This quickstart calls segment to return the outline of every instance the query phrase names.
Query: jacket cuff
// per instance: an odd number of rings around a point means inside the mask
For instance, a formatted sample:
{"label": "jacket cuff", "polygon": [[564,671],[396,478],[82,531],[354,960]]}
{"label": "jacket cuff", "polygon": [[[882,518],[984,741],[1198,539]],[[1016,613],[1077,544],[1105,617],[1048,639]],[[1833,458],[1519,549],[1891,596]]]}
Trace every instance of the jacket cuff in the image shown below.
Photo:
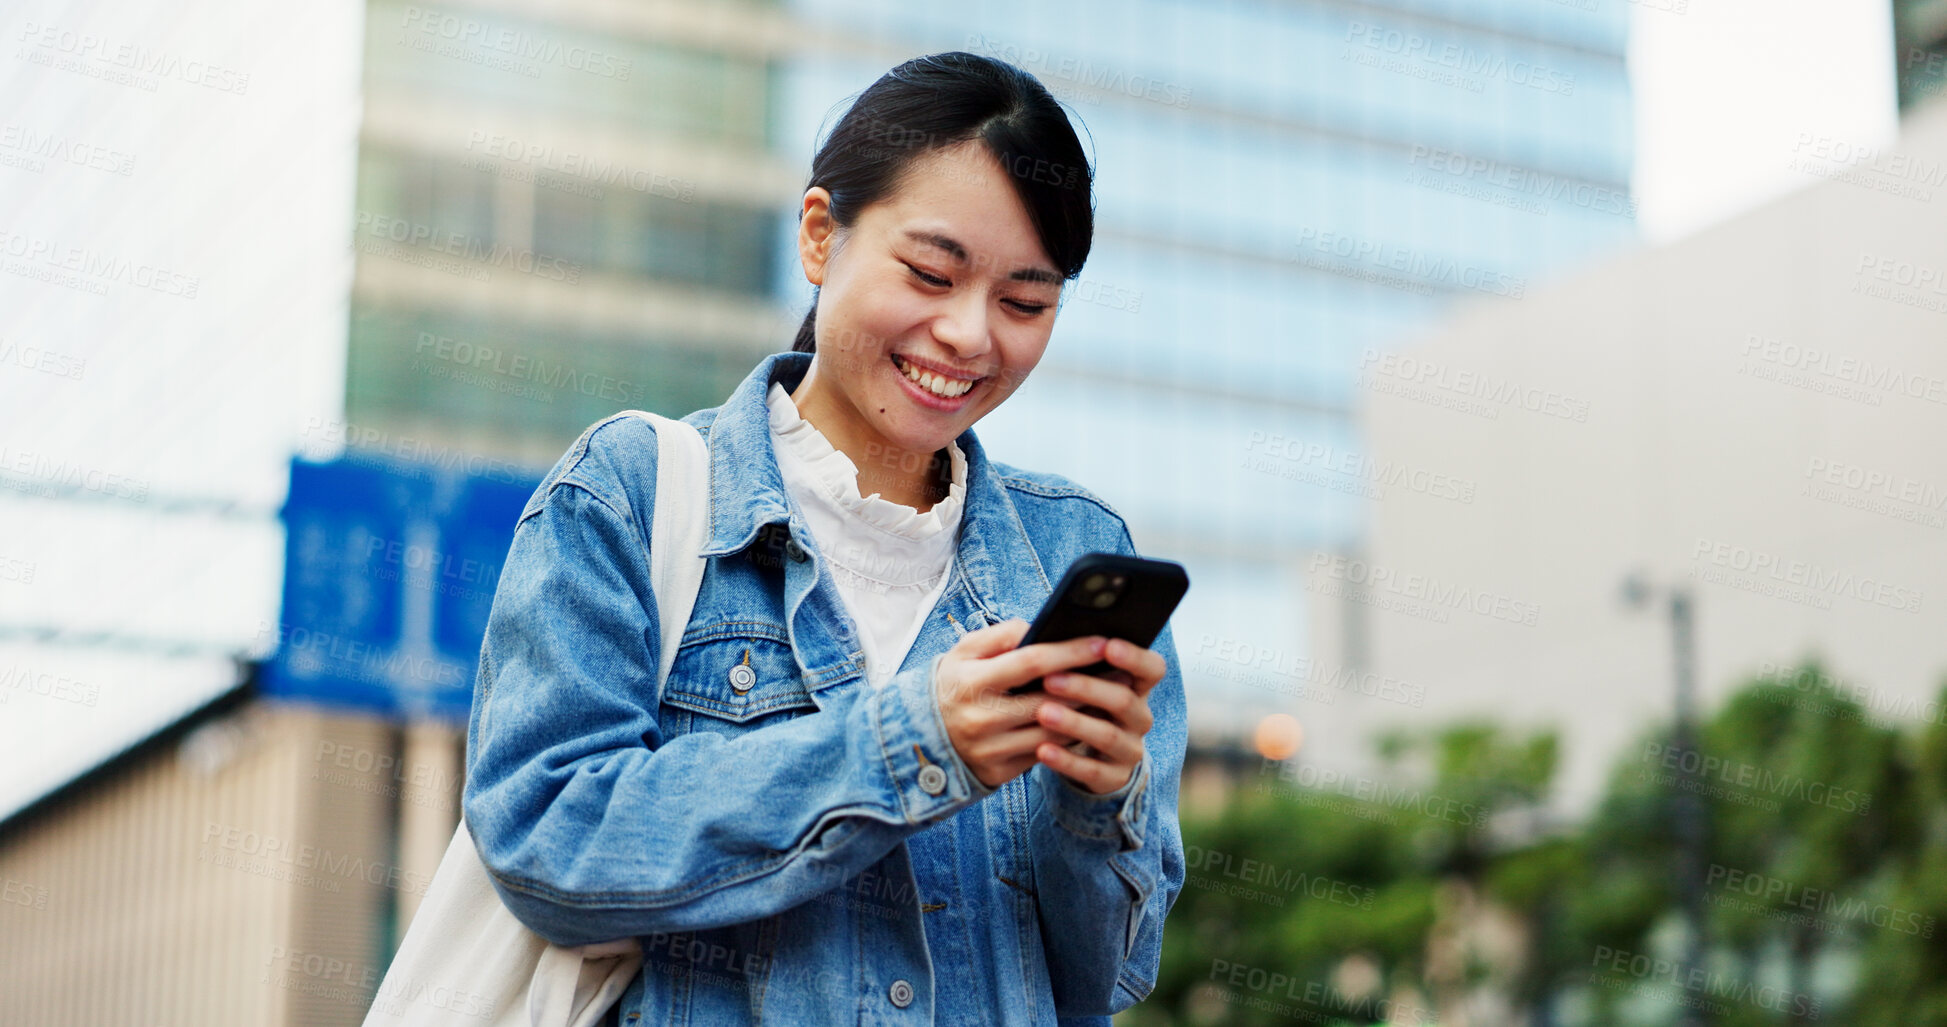
{"label": "jacket cuff", "polygon": [[1112,792],[1098,795],[1076,786],[1046,764],[1038,763],[1034,767],[1045,803],[1056,823],[1077,836],[1094,840],[1119,842],[1122,852],[1142,846],[1144,801],[1151,767],[1150,755],[1146,748],[1142,758],[1122,787]]}
{"label": "jacket cuff", "polygon": [[874,724],[889,779],[907,822],[914,824],[928,823],[950,815],[996,791],[983,785],[961,759],[951,743],[935,692],[936,670],[943,653],[921,670],[897,674],[876,694]]}

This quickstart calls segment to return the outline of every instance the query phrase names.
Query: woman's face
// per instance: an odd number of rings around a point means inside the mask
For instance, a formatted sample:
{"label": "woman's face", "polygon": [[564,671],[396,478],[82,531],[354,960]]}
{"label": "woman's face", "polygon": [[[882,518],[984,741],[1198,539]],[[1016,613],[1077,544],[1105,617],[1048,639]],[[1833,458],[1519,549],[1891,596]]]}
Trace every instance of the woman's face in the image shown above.
{"label": "woman's face", "polygon": [[[916,157],[893,193],[859,212],[850,228],[837,229],[829,217],[829,194],[821,187],[807,191],[798,241],[805,275],[820,291],[815,323],[817,342],[813,367],[794,396],[802,414],[862,468],[877,457],[931,456],[1003,401],[1040,360],[1051,334],[1062,281],[1000,164],[979,141],[971,141]],[[932,374],[933,387],[912,380],[914,374]],[[925,466],[901,461],[909,471]]]}

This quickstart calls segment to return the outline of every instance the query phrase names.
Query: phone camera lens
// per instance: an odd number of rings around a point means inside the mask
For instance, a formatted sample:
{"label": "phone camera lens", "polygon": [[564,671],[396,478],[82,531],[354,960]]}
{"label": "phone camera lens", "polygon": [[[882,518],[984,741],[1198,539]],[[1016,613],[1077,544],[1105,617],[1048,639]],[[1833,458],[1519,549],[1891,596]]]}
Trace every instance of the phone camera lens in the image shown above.
{"label": "phone camera lens", "polygon": [[1092,598],[1092,604],[1096,609],[1105,608],[1112,605],[1117,601],[1118,593],[1107,591],[1100,591]]}
{"label": "phone camera lens", "polygon": [[1100,573],[1090,574],[1085,580],[1084,578],[1083,587],[1087,590],[1093,592],[1101,589],[1106,581],[1106,576]]}

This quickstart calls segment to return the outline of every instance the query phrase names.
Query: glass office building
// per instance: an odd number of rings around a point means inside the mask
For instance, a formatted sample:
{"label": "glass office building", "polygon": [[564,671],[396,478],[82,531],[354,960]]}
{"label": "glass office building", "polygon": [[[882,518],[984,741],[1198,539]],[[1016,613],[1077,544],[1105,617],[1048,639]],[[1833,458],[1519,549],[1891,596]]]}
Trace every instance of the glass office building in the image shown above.
{"label": "glass office building", "polygon": [[860,0],[801,0],[781,4],[428,6],[381,0],[370,5],[346,418],[374,436],[545,467],[588,422],[631,405],[677,414],[717,403],[760,355],[787,348],[811,295],[796,267],[794,215],[814,148],[852,96],[893,65],[916,54],[959,48],[1008,60],[1034,73],[1074,112],[1097,164],[1097,237],[1087,268],[1069,288],[1049,350],[1027,386],[976,429],[997,460],[1070,475],[1121,510],[1143,550],[1185,562],[1194,584],[1174,631],[1201,731],[1237,731],[1290,699],[1241,680],[1240,646],[1276,667],[1304,660],[1305,566],[1320,552],[1357,551],[1365,505],[1396,489],[1461,489],[1425,469],[1379,467],[1362,456],[1356,421],[1365,389],[1414,386],[1389,355],[1455,303],[1515,303],[1544,278],[1633,242],[1632,121],[1624,58],[1628,5],[1602,0],[1029,4],[914,5]]}

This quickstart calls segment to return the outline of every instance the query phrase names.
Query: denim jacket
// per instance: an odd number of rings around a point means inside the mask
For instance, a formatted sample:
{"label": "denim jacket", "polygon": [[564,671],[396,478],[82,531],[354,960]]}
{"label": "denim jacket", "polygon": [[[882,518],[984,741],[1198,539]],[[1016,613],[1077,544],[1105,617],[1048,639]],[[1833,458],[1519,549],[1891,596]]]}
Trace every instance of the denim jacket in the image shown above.
{"label": "denim jacket", "polygon": [[965,631],[1036,613],[1069,562],[1087,551],[1135,552],[1127,526],[1108,504],[1065,478],[989,461],[970,428],[957,439],[968,461],[963,521],[948,585],[888,686],[869,687],[855,630],[775,462],[765,396],[773,379],[795,388],[811,355],[781,352],[765,358],[721,406],[687,415],[709,443],[707,570],[660,701],[655,692],[661,633],[648,567],[657,449],[653,427],[623,414],[590,426],[550,471],[523,510],[492,602],[468,729],[463,809],[483,861],[510,911],[544,938],[569,946],[637,935],[645,964],[610,1017],[625,1027],[641,1024],[1101,1024],[1154,987],[1165,919],[1186,873],[1176,807],[1186,742],[1185,699],[1170,631],[1153,643],[1170,668],[1152,692],[1144,758],[1122,790],[1096,797],[1040,763],[994,790],[979,783],[951,746],[932,685],[938,659]]}

